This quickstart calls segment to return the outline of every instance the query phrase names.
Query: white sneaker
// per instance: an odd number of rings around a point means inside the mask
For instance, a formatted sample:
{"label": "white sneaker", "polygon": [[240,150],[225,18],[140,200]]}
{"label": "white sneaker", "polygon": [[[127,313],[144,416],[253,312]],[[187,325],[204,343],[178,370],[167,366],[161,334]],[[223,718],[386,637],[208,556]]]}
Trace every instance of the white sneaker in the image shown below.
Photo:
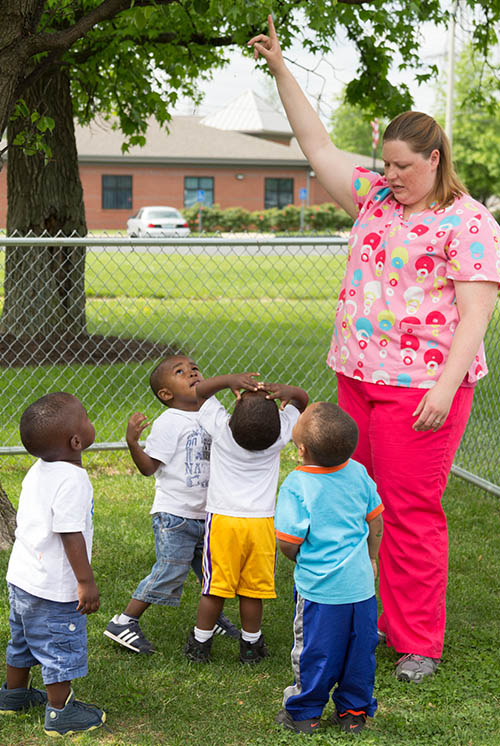
{"label": "white sneaker", "polygon": [[401,681],[407,681],[417,683],[421,683],[427,677],[434,675],[440,662],[440,658],[435,658],[414,654],[405,654],[397,661],[395,673],[397,679]]}

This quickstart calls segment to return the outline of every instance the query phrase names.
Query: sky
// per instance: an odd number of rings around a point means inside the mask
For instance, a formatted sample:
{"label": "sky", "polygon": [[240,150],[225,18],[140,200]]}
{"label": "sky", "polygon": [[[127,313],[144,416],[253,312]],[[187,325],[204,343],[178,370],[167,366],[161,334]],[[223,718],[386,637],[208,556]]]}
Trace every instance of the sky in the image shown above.
{"label": "sky", "polygon": [[[318,108],[319,95],[319,112],[322,119],[326,123],[334,105],[336,96],[340,94],[345,84],[355,76],[357,64],[356,54],[353,46],[341,41],[332,48],[332,52],[325,58],[306,53],[301,46],[297,45],[286,52],[287,63],[314,106]],[[218,112],[247,89],[252,89],[259,95],[279,105],[274,84],[271,78],[260,71],[251,58],[247,57],[239,49],[230,53],[230,64],[214,73],[212,81],[200,83],[200,88],[205,94],[204,100],[201,106],[195,110],[191,101],[183,99],[176,109],[175,114],[191,114],[206,115]],[[435,64],[445,68],[448,43],[448,34],[444,28],[437,29],[429,24],[422,27],[423,44],[421,50],[423,60],[429,64]],[[432,114],[434,109],[435,89],[435,81],[418,87],[412,74],[395,72],[391,79],[394,84],[398,81],[407,82],[415,102],[414,109]]]}

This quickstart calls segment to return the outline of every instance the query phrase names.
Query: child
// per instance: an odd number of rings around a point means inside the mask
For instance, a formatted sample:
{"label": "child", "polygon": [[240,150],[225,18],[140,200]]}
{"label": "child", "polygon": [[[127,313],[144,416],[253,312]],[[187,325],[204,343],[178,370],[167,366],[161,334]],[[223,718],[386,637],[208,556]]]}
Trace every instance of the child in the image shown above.
{"label": "child", "polygon": [[[191,566],[201,583],[202,579],[201,566],[205,525],[206,494],[209,476],[210,437],[198,423],[199,404],[195,387],[203,379],[198,367],[189,357],[179,354],[167,357],[153,371],[150,377],[150,384],[155,396],[169,408],[154,421],[144,451],[139,444],[139,438],[149,423],[143,414],[135,413],[129,420],[126,437],[131,456],[140,472],[146,476],[155,475],[156,488],[154,501],[151,510],[155,543],[156,561],[149,575],[140,582],[123,613],[114,615],[103,634],[133,652],[146,654],[154,652],[154,648],[144,635],[137,621],[151,604],[179,607],[184,581]],[[217,633],[239,638],[239,630],[223,615],[218,621]]]}
{"label": "child", "polygon": [[374,484],[363,466],[350,458],[356,447],[358,432],[354,419],[336,405],[326,402],[311,404],[300,417],[291,434],[302,462],[284,481],[279,492],[276,516],[276,534],[281,552],[297,564],[294,571],[295,591],[294,644],[291,655],[295,683],[284,690],[283,708],[275,720],[296,733],[312,734],[318,731],[322,712],[333,686],[338,683],[332,697],[337,709],[331,720],[344,731],[356,734],[364,728],[367,714],[373,717],[377,704],[373,696],[377,639],[377,608],[374,585],[377,569],[376,561],[382,534],[382,505]]}
{"label": "child", "polygon": [[[95,431],[81,402],[71,394],[60,392],[46,395],[29,406],[22,415],[20,423],[21,440],[27,451],[39,459],[29,470],[23,482],[18,511],[15,538],[7,572],[9,590],[11,638],[6,651],[7,679],[0,689],[0,715],[28,710],[33,705],[45,705],[45,733],[54,736],[92,730],[102,725],[107,717],[101,709],[75,700],[71,687],[71,679],[85,676],[88,671],[86,627],[86,615],[99,609],[99,594],[90,565],[92,540],[93,492],[87,473],[82,466],[81,453],[94,442]],[[47,694],[31,687],[31,667],[40,663]]]}
{"label": "child", "polygon": [[[203,402],[199,412],[200,424],[212,435],[211,474],[207,497],[207,526],[203,558],[204,579],[195,628],[190,633],[185,648],[186,657],[195,662],[208,662],[217,617],[223,607],[225,599],[239,595],[241,626],[240,661],[251,664],[260,662],[267,654],[264,638],[261,632],[262,598],[276,598],[274,586],[275,546],[273,514],[279,470],[280,452],[290,439],[293,426],[307,403],[307,393],[298,387],[279,384],[256,384],[256,372],[215,377],[199,383],[196,388],[199,402]],[[224,388],[231,388],[238,398],[233,415],[229,415],[213,395]],[[282,404],[279,412],[274,399],[281,399]],[[239,389],[246,389],[242,396]]]}

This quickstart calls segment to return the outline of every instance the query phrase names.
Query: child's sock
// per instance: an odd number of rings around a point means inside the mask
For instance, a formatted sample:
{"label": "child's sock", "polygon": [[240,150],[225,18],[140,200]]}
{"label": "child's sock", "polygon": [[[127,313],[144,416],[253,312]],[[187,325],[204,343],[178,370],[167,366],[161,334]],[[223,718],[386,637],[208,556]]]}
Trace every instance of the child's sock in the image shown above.
{"label": "child's sock", "polygon": [[203,643],[212,638],[214,633],[215,627],[211,630],[204,630],[200,629],[195,626],[194,629],[194,636],[196,641]]}
{"label": "child's sock", "polygon": [[129,623],[132,621],[138,622],[138,618],[122,613],[119,615],[117,615],[116,623],[120,625],[124,625]]}
{"label": "child's sock", "polygon": [[256,642],[260,638],[261,634],[261,630],[257,631],[259,632],[254,633],[246,632],[242,627],[241,632],[241,637],[243,640],[252,644]]}

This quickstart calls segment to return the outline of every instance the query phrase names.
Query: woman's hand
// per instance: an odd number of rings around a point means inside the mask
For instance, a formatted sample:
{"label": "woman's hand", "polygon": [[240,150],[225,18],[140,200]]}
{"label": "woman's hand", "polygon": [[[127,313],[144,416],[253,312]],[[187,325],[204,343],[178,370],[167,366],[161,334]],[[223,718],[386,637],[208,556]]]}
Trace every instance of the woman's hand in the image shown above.
{"label": "woman's hand", "polygon": [[440,386],[438,381],[434,387],[426,392],[422,398],[413,414],[417,419],[412,428],[417,431],[425,431],[430,430],[437,431],[444,423],[449,413],[455,393]]}
{"label": "woman's hand", "polygon": [[249,40],[248,45],[254,49],[254,58],[258,60],[259,54],[264,57],[268,65],[270,71],[274,76],[284,64],[280,45],[271,15],[268,16],[269,35],[260,34]]}

